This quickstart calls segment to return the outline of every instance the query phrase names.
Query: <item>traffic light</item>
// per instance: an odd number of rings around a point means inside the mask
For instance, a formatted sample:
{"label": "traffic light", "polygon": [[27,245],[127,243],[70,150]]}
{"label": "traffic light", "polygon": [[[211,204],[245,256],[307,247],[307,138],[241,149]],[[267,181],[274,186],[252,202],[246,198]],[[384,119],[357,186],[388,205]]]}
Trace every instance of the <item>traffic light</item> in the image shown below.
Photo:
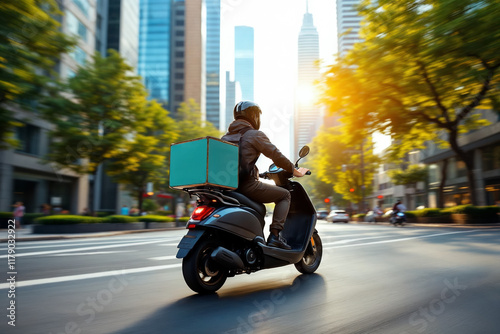
{"label": "traffic light", "polygon": [[355,189],[354,188],[350,188],[349,190],[351,193],[355,191]]}
{"label": "traffic light", "polygon": [[325,198],[324,201],[326,203],[330,203],[330,198]]}
{"label": "traffic light", "polygon": [[376,197],[380,200],[381,200],[385,197],[383,195],[379,195]]}

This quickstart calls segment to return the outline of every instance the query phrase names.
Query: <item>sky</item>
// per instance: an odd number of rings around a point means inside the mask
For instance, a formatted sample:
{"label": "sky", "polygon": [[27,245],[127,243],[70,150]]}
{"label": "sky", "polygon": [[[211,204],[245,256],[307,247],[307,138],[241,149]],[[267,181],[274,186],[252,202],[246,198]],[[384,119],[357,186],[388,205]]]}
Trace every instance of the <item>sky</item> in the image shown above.
{"label": "sky", "polygon": [[[290,152],[291,136],[290,132],[291,126],[290,122],[293,112],[295,89],[297,78],[297,58],[298,38],[304,14],[306,10],[306,0],[221,0],[221,73],[225,79],[225,71],[234,71],[234,27],[238,25],[250,26],[254,28],[255,58],[254,99],[261,107],[263,111],[262,124],[261,128],[278,148],[288,157],[293,156]],[[336,24],[336,9],[335,0],[309,0],[309,12],[313,14],[314,24],[318,30],[320,47],[320,56],[325,64],[331,64],[337,51]]]}

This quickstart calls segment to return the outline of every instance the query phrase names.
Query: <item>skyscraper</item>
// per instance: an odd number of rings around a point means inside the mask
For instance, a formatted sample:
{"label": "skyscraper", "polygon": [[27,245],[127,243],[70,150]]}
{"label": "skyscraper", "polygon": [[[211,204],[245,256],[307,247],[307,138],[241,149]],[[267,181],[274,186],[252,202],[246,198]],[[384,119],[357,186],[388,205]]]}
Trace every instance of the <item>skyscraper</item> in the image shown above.
{"label": "skyscraper", "polygon": [[206,120],[206,72],[205,43],[206,29],[205,0],[190,0],[185,2],[185,23],[184,21],[185,31],[184,75],[184,101],[192,99],[199,104],[202,117],[202,119]]}
{"label": "skyscraper", "polygon": [[170,101],[169,108],[171,115],[175,118],[180,105],[184,100],[185,69],[184,67],[185,61],[184,57],[185,53],[185,4],[184,0],[172,0],[171,21],[171,31],[170,76]]}
{"label": "skyscraper", "polygon": [[113,49],[118,51],[123,58],[127,61],[129,65],[136,69],[138,65],[139,43],[139,1],[135,0],[108,0],[108,15],[107,38],[107,49]]}
{"label": "skyscraper", "polygon": [[171,2],[162,0],[140,0],[139,57],[139,62],[138,73],[143,77],[145,87],[148,89],[151,99],[155,99],[159,102],[167,109],[169,109],[170,77],[170,67],[171,37],[170,33],[171,29]]}
{"label": "skyscraper", "polygon": [[254,30],[252,27],[244,26],[235,26],[235,81],[239,81],[242,92],[242,100],[254,100]]}
{"label": "skyscraper", "polygon": [[206,0],[206,22],[207,26],[206,45],[206,105],[207,121],[211,122],[217,129],[221,126],[220,115],[220,32],[220,24],[221,0]]}
{"label": "skyscraper", "polygon": [[228,128],[229,124],[233,121],[233,110],[236,103],[241,100],[241,88],[239,82],[231,80],[229,71],[226,71],[226,92],[225,115],[225,121],[224,130]]}
{"label": "skyscraper", "polygon": [[352,48],[354,44],[361,41],[359,34],[361,18],[358,13],[356,7],[360,2],[360,0],[337,0],[337,22],[338,44],[338,51],[341,56],[345,55],[346,52]]}
{"label": "skyscraper", "polygon": [[309,13],[307,4],[306,11],[303,17],[303,22],[298,39],[298,82],[296,94],[297,98],[295,106],[294,137],[295,142],[292,152],[297,152],[302,146],[311,142],[321,121],[320,111],[318,107],[314,105],[314,85],[316,80],[319,79],[319,69],[316,62],[319,58],[319,40],[318,33],[313,22],[313,15]]}

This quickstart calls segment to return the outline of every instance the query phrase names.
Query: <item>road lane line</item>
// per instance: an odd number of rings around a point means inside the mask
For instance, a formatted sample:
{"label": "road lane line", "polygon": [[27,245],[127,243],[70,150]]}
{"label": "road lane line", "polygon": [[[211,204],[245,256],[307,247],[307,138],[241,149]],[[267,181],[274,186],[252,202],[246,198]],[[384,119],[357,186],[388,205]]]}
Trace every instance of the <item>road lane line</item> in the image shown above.
{"label": "road lane line", "polygon": [[72,253],[54,254],[49,256],[73,256],[90,255],[94,255],[111,254],[124,253],[129,252],[133,252],[131,251],[103,251],[99,252],[90,252],[76,253]]}
{"label": "road lane line", "polygon": [[323,246],[325,246],[337,244],[342,244],[357,241],[361,240],[372,239],[386,238],[389,236],[385,235],[383,236],[378,236],[361,238],[351,239],[342,240],[338,241],[323,243]]}
{"label": "road lane line", "polygon": [[[16,258],[24,256],[32,256],[63,253],[82,251],[101,249],[113,248],[120,247],[128,247],[140,245],[144,245],[148,244],[164,242],[163,239],[159,241],[153,241],[133,243],[133,244],[128,243],[113,245],[100,246],[68,249],[57,250],[26,253],[15,253]],[[0,258],[7,258],[8,255],[0,255]]]}
{"label": "road lane line", "polygon": [[328,249],[341,248],[348,247],[363,246],[377,244],[390,243],[404,241],[415,239],[427,238],[432,237],[447,235],[465,233],[469,233],[478,231],[480,230],[470,230],[468,231],[463,231],[453,232],[443,233],[428,235],[409,237],[398,239],[387,240],[370,242],[357,244],[343,245],[335,246],[331,247],[327,247],[323,248],[326,250]]}
{"label": "road lane line", "polygon": [[165,260],[169,260],[176,259],[176,256],[164,256],[160,257],[156,257],[148,258],[150,260],[158,260],[162,261]]}
{"label": "road lane line", "polygon": [[[89,279],[106,277],[113,276],[122,276],[131,274],[148,272],[176,268],[181,266],[183,264],[179,263],[177,264],[173,264],[157,266],[137,268],[119,270],[115,270],[103,272],[84,274],[77,275],[56,277],[30,280],[26,281],[16,281],[16,287],[24,287],[66,282]],[[0,285],[0,289],[9,289],[9,283],[2,283]]]}

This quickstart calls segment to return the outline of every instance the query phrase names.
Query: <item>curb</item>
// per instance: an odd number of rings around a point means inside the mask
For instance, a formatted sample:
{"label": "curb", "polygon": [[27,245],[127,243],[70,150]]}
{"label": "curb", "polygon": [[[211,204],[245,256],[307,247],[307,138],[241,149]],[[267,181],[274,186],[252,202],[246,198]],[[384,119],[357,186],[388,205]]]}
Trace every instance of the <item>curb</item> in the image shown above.
{"label": "curb", "polygon": [[[141,233],[154,232],[166,231],[173,230],[182,230],[186,227],[169,227],[171,228],[150,229],[130,230],[122,231],[104,232],[96,234],[90,234],[86,235],[82,234],[76,235],[64,235],[34,236],[20,237],[16,237],[16,242],[21,241],[39,241],[62,240],[69,239],[92,238],[115,236],[120,235]],[[0,239],[0,243],[6,242],[10,239],[4,238],[5,239]]]}

